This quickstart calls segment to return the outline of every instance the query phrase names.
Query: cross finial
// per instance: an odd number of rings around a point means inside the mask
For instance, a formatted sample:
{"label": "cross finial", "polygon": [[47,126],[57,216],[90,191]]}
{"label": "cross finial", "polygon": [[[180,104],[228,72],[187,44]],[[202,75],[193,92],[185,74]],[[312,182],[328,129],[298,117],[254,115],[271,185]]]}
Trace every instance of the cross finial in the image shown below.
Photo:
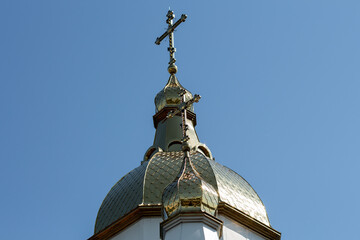
{"label": "cross finial", "polygon": [[173,117],[180,113],[181,115],[182,123],[181,123],[183,139],[182,137],[182,149],[185,154],[185,156],[189,156],[190,147],[188,142],[190,139],[188,135],[187,136],[188,125],[186,124],[187,114],[187,108],[189,108],[193,103],[197,102],[201,99],[201,95],[195,94],[193,98],[187,101],[185,99],[186,90],[182,89],[179,93],[179,96],[181,96],[181,103],[177,108],[177,109],[169,111],[166,117],[163,121],[165,121],[165,120]]}
{"label": "cross finial", "polygon": [[186,91],[184,90],[179,94],[182,98],[182,105],[179,109],[179,111],[181,111],[182,124],[181,125],[183,134],[182,145],[182,149],[186,158],[187,156],[189,159],[189,155],[190,147],[188,142],[190,138],[189,137],[187,134],[188,126],[186,123],[187,115],[187,107],[191,105],[192,103],[197,102],[201,99],[200,95],[195,94],[193,98],[187,101],[186,102],[185,97]]}
{"label": "cross finial", "polygon": [[175,56],[176,49],[174,46],[174,35],[173,33],[176,27],[180,25],[180,23],[185,22],[187,15],[183,14],[182,14],[180,19],[178,20],[173,24],[173,20],[175,16],[173,11],[169,10],[166,16],[167,16],[167,20],[166,21],[168,25],[168,30],[167,28],[166,32],[156,39],[155,44],[159,45],[163,39],[169,36],[169,46],[168,50],[170,54],[170,60],[168,70],[170,74],[175,74],[177,71],[177,67],[175,64],[176,61]]}

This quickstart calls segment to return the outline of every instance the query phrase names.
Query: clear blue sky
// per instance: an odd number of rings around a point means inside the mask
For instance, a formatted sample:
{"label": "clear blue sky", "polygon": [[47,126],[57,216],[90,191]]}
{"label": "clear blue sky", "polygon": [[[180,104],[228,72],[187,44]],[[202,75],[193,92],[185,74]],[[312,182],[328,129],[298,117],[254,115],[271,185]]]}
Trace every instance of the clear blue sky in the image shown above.
{"label": "clear blue sky", "polygon": [[180,26],[175,34],[176,55],[180,82],[192,92],[202,95],[202,100],[195,106],[198,119],[197,131],[201,141],[207,144],[218,162],[233,169],[250,182],[265,203],[272,226],[283,233],[283,240],[318,239],[357,239],[359,230],[360,134],[360,0],[252,0],[205,1],[201,0],[166,1],[162,0],[144,1],[42,0],[1,0],[0,5],[0,157],[1,210],[0,219],[1,239],[75,239],[86,239],[92,235],[98,208],[112,185],[128,172],[139,165],[147,148],[152,144],[154,133],[152,122],[155,95],[165,84],[168,78],[167,67],[168,53],[164,44],[157,46],[153,41],[166,29],[165,16],[170,4],[178,18],[182,12],[188,15],[187,21]]}

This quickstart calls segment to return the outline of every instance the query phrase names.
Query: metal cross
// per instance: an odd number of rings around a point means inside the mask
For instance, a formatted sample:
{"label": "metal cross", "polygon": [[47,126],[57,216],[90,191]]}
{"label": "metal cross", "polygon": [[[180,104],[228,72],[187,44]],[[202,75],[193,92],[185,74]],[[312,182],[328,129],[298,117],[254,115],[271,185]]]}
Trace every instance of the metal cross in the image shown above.
{"label": "metal cross", "polygon": [[180,113],[186,110],[189,106],[195,102],[199,102],[199,101],[201,98],[201,96],[197,94],[195,94],[193,98],[185,102],[185,95],[184,97],[185,92],[184,92],[185,90],[181,91],[179,94],[181,97],[182,95],[182,102],[180,106],[175,110],[168,112],[166,119],[167,119],[171,118]]}
{"label": "metal cross", "polygon": [[201,99],[201,95],[195,94],[193,98],[185,102],[185,98],[186,90],[182,89],[179,94],[182,98],[182,100],[180,106],[175,110],[169,112],[164,120],[167,119],[171,118],[175,116],[180,113],[181,113],[182,122],[181,124],[183,136],[182,142],[183,144],[183,150],[188,156],[189,149],[190,151],[188,144],[189,137],[187,134],[188,127],[186,123],[187,115],[187,108],[192,104],[199,101]]}
{"label": "metal cross", "polygon": [[174,65],[176,61],[175,56],[176,49],[174,46],[174,35],[173,33],[176,27],[180,25],[183,21],[184,23],[188,15],[182,14],[180,19],[178,20],[173,24],[173,20],[175,17],[174,12],[170,10],[169,10],[166,16],[167,16],[167,20],[166,21],[168,24],[168,28],[166,31],[166,32],[156,39],[155,44],[160,45],[161,41],[168,36],[169,36],[169,46],[168,50],[170,53],[170,58],[169,67],[172,65]]}

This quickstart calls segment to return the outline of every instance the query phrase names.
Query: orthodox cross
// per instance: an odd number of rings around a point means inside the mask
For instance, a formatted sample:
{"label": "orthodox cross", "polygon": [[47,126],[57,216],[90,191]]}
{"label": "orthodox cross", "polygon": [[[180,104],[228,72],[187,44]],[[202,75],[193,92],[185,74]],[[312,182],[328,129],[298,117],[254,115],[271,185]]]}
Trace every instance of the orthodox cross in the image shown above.
{"label": "orthodox cross", "polygon": [[167,114],[166,119],[167,119],[171,118],[180,113],[181,113],[182,122],[181,124],[183,137],[182,141],[183,147],[182,147],[185,154],[186,155],[188,155],[190,150],[188,143],[189,138],[187,134],[188,127],[186,123],[187,113],[187,108],[192,104],[199,101],[201,99],[201,95],[195,94],[193,98],[187,101],[185,101],[185,97],[186,91],[185,89],[182,89],[179,94],[182,98],[182,101],[179,107],[175,110],[171,111]]}
{"label": "orthodox cross", "polygon": [[173,11],[169,10],[166,16],[167,16],[167,20],[166,21],[168,25],[168,29],[161,36],[156,39],[155,44],[160,45],[161,41],[168,36],[169,36],[169,46],[168,50],[170,53],[170,60],[168,70],[170,74],[173,74],[177,72],[177,68],[175,64],[176,61],[175,56],[176,49],[174,46],[174,35],[173,33],[177,26],[179,26],[183,21],[184,23],[188,15],[182,14],[180,19],[178,19],[173,25],[173,20],[175,16]]}

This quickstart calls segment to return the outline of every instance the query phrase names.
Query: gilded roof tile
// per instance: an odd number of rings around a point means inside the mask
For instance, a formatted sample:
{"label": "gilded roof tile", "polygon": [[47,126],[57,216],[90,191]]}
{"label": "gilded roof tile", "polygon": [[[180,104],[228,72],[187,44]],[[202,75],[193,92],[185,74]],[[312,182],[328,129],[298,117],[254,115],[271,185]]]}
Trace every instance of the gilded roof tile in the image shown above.
{"label": "gilded roof tile", "polygon": [[265,224],[269,226],[270,225],[265,207],[261,200],[255,191],[248,182],[234,171],[214,161],[209,161],[215,174],[218,185],[218,190],[221,201],[226,203],[232,206]]}
{"label": "gilded roof tile", "polygon": [[163,191],[166,186],[175,179],[180,170],[182,163],[182,159],[183,157],[182,152],[157,152],[150,160],[146,172],[144,183],[144,193],[143,204],[147,205],[152,204],[161,204],[162,194]]}

